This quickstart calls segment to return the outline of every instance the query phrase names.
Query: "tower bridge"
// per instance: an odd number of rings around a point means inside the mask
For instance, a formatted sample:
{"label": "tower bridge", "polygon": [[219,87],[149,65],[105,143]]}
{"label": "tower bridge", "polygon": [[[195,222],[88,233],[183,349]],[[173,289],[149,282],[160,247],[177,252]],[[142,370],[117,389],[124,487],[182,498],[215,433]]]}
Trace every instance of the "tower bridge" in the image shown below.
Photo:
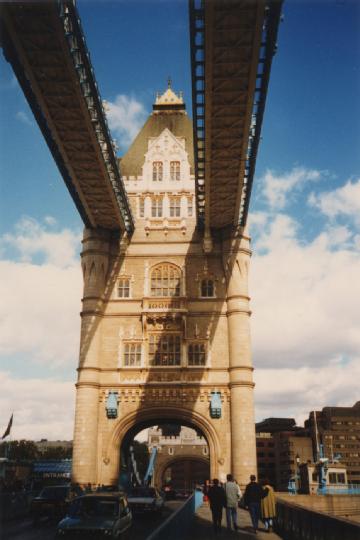
{"label": "tower bridge", "polygon": [[190,1],[190,24],[193,94],[193,123],[189,118],[183,98],[170,87],[156,98],[149,118],[118,165],[76,6],[69,0],[46,2],[18,2],[1,4],[2,48],[16,75],[85,225],[82,258],[84,287],[74,435],[73,480],[81,484],[116,484],[121,470],[121,459],[133,434],[148,426],[174,422],[194,428],[205,437],[209,450],[211,476],[223,479],[230,470],[242,486],[256,470],[256,463],[248,279],[251,250],[246,221],[266,95],[281,6],[281,0]]}

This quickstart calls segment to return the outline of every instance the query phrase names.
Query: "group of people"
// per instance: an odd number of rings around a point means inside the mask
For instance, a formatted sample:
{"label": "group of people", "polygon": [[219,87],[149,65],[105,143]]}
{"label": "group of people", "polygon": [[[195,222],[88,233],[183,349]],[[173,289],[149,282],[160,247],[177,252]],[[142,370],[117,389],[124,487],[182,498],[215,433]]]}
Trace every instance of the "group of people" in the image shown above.
{"label": "group of people", "polygon": [[226,510],[227,529],[233,528],[236,532],[239,529],[237,521],[237,510],[240,505],[249,510],[254,533],[257,534],[259,519],[261,518],[268,532],[272,532],[273,522],[276,515],[276,509],[274,491],[267,480],[261,486],[256,480],[255,474],[250,476],[250,481],[247,485],[243,496],[239,485],[230,473],[228,474],[226,482],[221,486],[218,479],[214,479],[211,486],[207,483],[204,487],[204,496],[209,502],[213,520],[213,525],[215,533],[219,532],[221,528],[222,516],[224,507]]}

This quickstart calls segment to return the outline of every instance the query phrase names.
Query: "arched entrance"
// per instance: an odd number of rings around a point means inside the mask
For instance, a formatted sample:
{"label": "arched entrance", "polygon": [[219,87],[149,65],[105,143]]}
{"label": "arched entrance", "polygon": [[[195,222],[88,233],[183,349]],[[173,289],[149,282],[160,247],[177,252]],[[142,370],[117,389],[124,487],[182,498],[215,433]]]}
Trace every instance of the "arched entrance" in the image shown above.
{"label": "arched entrance", "polygon": [[167,484],[171,484],[171,487],[176,490],[191,490],[195,485],[203,483],[205,480],[210,478],[210,464],[209,459],[184,454],[184,455],[167,459],[156,469],[155,480],[155,485],[160,486]]}
{"label": "arched entrance", "polygon": [[127,415],[119,420],[114,428],[107,446],[104,452],[100,470],[101,483],[110,484],[115,484],[119,476],[120,464],[120,449],[130,444],[136,434],[142,430],[154,425],[163,424],[178,424],[192,428],[202,433],[207,442],[209,450],[209,459],[205,460],[209,462],[210,477],[214,477],[223,474],[225,461],[222,456],[222,450],[217,432],[206,417],[196,412],[177,407],[171,408],[160,407],[158,408],[144,409]]}

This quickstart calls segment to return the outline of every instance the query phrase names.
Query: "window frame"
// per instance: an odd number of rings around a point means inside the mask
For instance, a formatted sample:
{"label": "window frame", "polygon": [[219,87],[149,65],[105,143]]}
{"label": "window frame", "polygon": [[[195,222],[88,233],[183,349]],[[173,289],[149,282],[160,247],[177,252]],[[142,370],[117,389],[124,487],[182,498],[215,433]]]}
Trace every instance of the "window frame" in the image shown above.
{"label": "window frame", "polygon": [[[117,299],[126,300],[130,298],[131,298],[131,278],[128,276],[121,276],[117,278],[116,291],[116,297]],[[120,291],[128,291],[128,295],[120,295]],[[127,282],[127,286],[121,285],[121,282]]]}
{"label": "window frame", "polygon": [[[168,332],[164,333],[160,332],[155,332],[153,333],[149,333],[148,338],[148,366],[151,368],[157,367],[172,368],[177,368],[181,367],[182,357],[182,335],[178,332]],[[165,362],[162,358],[167,355],[167,361]],[[173,357],[173,361],[171,362],[171,357]]]}
{"label": "window frame", "polygon": [[164,167],[162,161],[153,161],[152,164],[152,181],[155,182],[162,182],[163,180]]}
{"label": "window frame", "polygon": [[[200,282],[200,297],[203,298],[214,298],[216,297],[215,290],[215,282],[213,279],[209,278],[202,278]],[[209,294],[209,290],[211,293],[213,294]],[[211,285],[211,290],[210,287],[210,283]]]}
{"label": "window frame", "polygon": [[179,196],[170,196],[169,199],[169,216],[173,218],[176,218],[181,217],[181,197]]}
{"label": "window frame", "polygon": [[[179,298],[181,295],[181,272],[180,268],[173,264],[169,263],[160,263],[152,268],[150,274],[150,298]],[[162,294],[158,294],[160,290]],[[163,293],[167,292],[167,294]]]}
{"label": "window frame", "polygon": [[151,202],[151,217],[154,218],[162,218],[163,216],[163,198],[161,197],[152,197]]}
{"label": "window frame", "polygon": [[[207,342],[203,341],[196,340],[192,340],[187,342],[187,366],[193,368],[200,368],[208,366],[208,351]],[[196,357],[199,359],[202,354],[204,358],[204,363],[195,363]],[[200,350],[201,347],[204,350]],[[193,357],[193,359],[190,358]]]}
{"label": "window frame", "polygon": [[181,175],[180,177],[181,167],[181,162],[177,160],[172,160],[174,161],[170,161],[170,167],[169,165],[170,175],[170,180],[173,181],[180,181]]}
{"label": "window frame", "polygon": [[[138,368],[143,367],[143,354],[142,341],[138,340],[123,340],[123,351],[122,366],[125,368]],[[133,364],[126,362],[127,355],[130,359],[130,356],[134,356],[135,360]],[[136,348],[133,352],[131,348]],[[130,350],[126,351],[129,346]],[[139,362],[136,361],[139,359]]]}

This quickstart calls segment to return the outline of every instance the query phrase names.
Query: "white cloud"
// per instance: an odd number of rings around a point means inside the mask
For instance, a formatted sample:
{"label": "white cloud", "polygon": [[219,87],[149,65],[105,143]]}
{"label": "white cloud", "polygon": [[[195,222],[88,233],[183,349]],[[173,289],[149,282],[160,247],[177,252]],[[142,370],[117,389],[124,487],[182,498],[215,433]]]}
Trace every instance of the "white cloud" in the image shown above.
{"label": "white cloud", "polygon": [[302,167],[297,167],[288,172],[281,175],[277,174],[270,170],[267,170],[263,178],[259,179],[259,184],[262,184],[261,192],[271,210],[279,210],[285,208],[286,204],[289,199],[292,191],[301,189],[307,181],[318,181],[323,173],[319,171]]}
{"label": "white cloud", "polygon": [[141,102],[137,101],[135,97],[123,95],[118,95],[114,102],[106,102],[106,111],[110,129],[114,132],[115,136],[119,142],[121,147],[127,147],[133,140],[140,130],[146,118],[147,114],[144,106]]}
{"label": "white cloud", "polygon": [[[250,277],[250,289],[252,296],[253,319],[252,324],[254,357],[257,365],[264,367],[268,365],[277,366],[325,364],[331,356],[344,354],[355,355],[360,347],[360,312],[357,305],[360,294],[360,253],[352,249],[332,249],[334,240],[331,231],[321,233],[311,244],[304,245],[293,235],[292,220],[286,216],[278,216],[274,221],[268,235],[264,235],[258,242],[260,246],[269,248],[265,254],[259,255],[255,246]],[[286,228],[290,222],[290,233]]]}
{"label": "white cloud", "polygon": [[[80,324],[79,312],[81,307],[80,301],[82,292],[82,278],[79,257],[75,255],[79,250],[78,235],[68,230],[64,230],[57,233],[50,233],[36,221],[26,217],[16,226],[16,233],[6,235],[0,239],[0,246],[7,249],[12,248],[18,251],[21,262],[8,259],[0,261],[0,318],[2,330],[0,336],[0,354],[7,356],[22,354],[26,360],[23,369],[31,369],[31,362],[41,363],[49,366],[76,365],[79,344]],[[41,264],[34,264],[30,258],[40,254],[45,261]]]}
{"label": "white cloud", "polygon": [[71,440],[73,436],[73,427],[75,392],[74,382],[63,382],[44,377],[45,378],[20,379],[12,377],[9,373],[0,372],[0,425],[1,435],[5,430],[12,412],[15,413],[10,437],[14,440],[23,438],[37,440],[44,438],[51,440]]}
{"label": "white cloud", "polygon": [[[46,263],[53,264],[62,268],[73,265],[78,261],[78,256],[80,241],[81,238],[79,233],[75,233],[68,229],[64,229],[59,232],[53,231],[51,232],[37,221],[29,217],[23,217],[15,227],[15,233],[3,235],[0,239],[0,247],[3,251],[10,247],[14,249],[19,254],[22,261],[31,261],[35,255],[41,255]],[[45,219],[46,225],[55,225],[54,218],[48,215]]]}
{"label": "white cloud", "polygon": [[283,369],[260,368],[255,371],[256,388],[255,393],[257,422],[269,416],[288,417],[294,417],[299,425],[303,425],[304,420],[308,417],[310,410],[318,410],[326,406],[352,406],[359,400],[360,356],[356,356],[345,365],[342,358],[329,359],[328,365],[320,366],[315,365],[309,366],[296,366]]}
{"label": "white cloud", "polygon": [[332,191],[317,194],[311,193],[308,199],[309,204],[321,210],[321,212],[330,218],[334,218],[338,216],[343,216],[353,218],[360,226],[360,179],[353,182],[349,181],[344,185]]}
{"label": "white cloud", "polygon": [[18,120],[24,124],[27,125],[32,126],[33,124],[33,123],[29,117],[28,114],[23,111],[18,111],[15,116],[17,120]]}

